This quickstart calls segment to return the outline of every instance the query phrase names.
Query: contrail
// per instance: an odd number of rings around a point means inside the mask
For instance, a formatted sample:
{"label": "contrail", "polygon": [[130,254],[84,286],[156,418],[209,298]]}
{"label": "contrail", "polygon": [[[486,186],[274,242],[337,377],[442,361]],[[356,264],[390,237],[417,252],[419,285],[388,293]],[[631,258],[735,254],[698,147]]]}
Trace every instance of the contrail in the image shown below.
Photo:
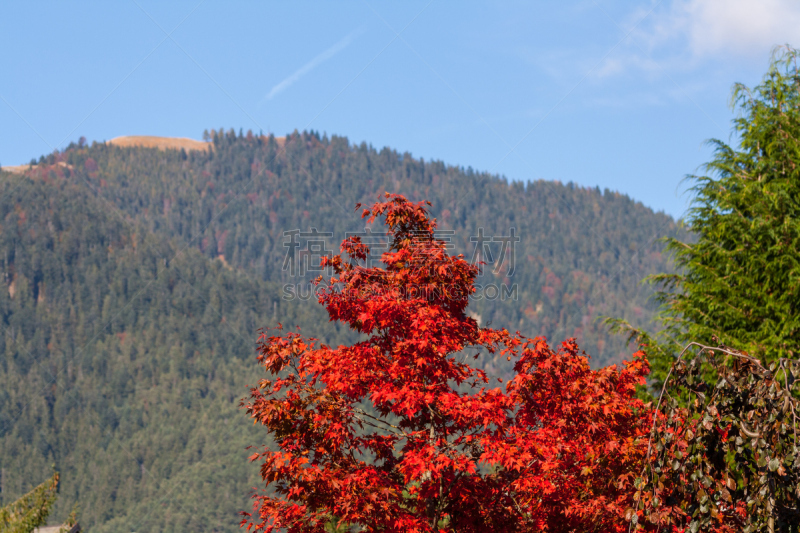
{"label": "contrail", "polygon": [[264,98],[261,103],[265,101],[270,100],[293,84],[303,76],[322,63],[328,60],[348,46],[356,36],[363,31],[360,29],[352,32],[331,47],[321,53],[281,82],[275,85]]}

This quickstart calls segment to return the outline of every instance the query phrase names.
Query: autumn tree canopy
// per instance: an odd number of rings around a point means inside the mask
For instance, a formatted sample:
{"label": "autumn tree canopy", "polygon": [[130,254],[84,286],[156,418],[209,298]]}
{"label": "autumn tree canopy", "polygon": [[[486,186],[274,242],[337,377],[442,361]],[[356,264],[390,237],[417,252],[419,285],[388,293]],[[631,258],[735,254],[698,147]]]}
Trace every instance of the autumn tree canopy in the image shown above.
{"label": "autumn tree canopy", "polygon": [[[349,346],[328,347],[293,331],[266,331],[260,339],[259,358],[269,376],[256,385],[244,405],[251,418],[268,429],[273,443],[254,454],[251,460],[260,462],[265,491],[254,496],[254,513],[246,514],[242,524],[259,531],[318,532],[333,528],[404,532],[627,531],[633,511],[633,485],[647,445],[650,426],[649,408],[635,398],[635,388],[648,374],[648,364],[640,352],[620,369],[612,367],[594,371],[572,339],[553,351],[543,338],[529,339],[502,329],[482,328],[465,313],[478,269],[460,256],[449,256],[443,243],[435,238],[436,221],[430,218],[425,205],[390,195],[362,213],[371,222],[383,216],[391,244],[379,267],[364,268],[369,249],[355,236],[342,242],[342,254],[325,259],[334,275],[318,281],[323,285],[319,299],[331,318],[360,333],[363,340]],[[487,353],[499,353],[514,361],[515,376],[503,387],[469,363]]]}

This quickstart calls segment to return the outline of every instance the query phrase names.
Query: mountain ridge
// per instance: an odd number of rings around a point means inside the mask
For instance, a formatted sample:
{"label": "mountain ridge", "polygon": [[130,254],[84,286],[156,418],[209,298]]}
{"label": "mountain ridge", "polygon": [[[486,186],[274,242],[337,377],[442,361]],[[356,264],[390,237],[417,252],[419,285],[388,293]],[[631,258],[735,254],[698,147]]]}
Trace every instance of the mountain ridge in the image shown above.
{"label": "mountain ridge", "polygon": [[[299,297],[318,272],[306,269],[311,236],[292,249],[293,235],[325,233],[324,249],[334,252],[347,232],[365,232],[354,205],[372,202],[385,191],[401,193],[416,201],[428,199],[453,252],[475,260],[479,245],[486,264],[478,281],[485,289],[469,308],[483,323],[549,337],[554,344],[575,335],[597,364],[617,363],[632,351],[595,321],[599,314],[625,317],[637,324],[649,320],[654,308],[639,280],[646,274],[670,269],[656,238],[679,231],[674,221],[619,193],[546,182],[524,184],[465,169],[312,132],[291,133],[284,140],[222,131],[212,134],[213,150],[185,150],[98,143],[78,145],[44,157],[23,175],[0,171],[0,272],[8,290],[0,290],[0,314],[4,335],[0,350],[0,498],[6,502],[46,477],[53,463],[62,473],[62,490],[53,519],[64,516],[76,501],[82,507],[81,524],[101,532],[141,530],[238,530],[238,511],[248,509],[248,490],[259,483],[257,469],[247,464],[245,446],[269,443],[235,405],[260,375],[253,353],[259,328],[301,325],[304,333],[331,345],[356,340],[354,333],[335,328],[317,302]],[[504,358],[483,354],[477,361],[491,376],[506,377],[510,369]],[[489,298],[485,287],[515,287],[515,298]],[[500,260],[503,242],[512,243],[515,228],[514,256]],[[287,299],[287,287],[293,287],[295,299]]]}
{"label": "mountain ridge", "polygon": [[167,149],[186,150],[193,150],[206,151],[211,149],[211,143],[183,137],[166,137],[147,135],[129,135],[125,136],[119,136],[106,141],[107,144],[115,145],[123,147],[134,147],[157,148],[163,150]]}

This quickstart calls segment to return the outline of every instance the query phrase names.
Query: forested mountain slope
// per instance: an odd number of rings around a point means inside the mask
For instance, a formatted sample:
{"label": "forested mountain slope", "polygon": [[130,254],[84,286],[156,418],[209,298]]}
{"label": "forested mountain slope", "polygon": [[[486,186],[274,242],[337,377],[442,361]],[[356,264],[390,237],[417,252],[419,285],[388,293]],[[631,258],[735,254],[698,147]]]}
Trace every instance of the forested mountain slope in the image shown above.
{"label": "forested mountain slope", "polygon": [[[617,361],[630,350],[595,321],[598,315],[619,316],[643,326],[654,311],[639,280],[647,274],[670,270],[656,238],[677,233],[675,221],[619,194],[549,182],[513,183],[489,175],[348,142],[346,138],[294,133],[279,145],[272,137],[216,132],[212,150],[189,152],[102,144],[78,145],[46,157],[22,174],[0,173],[0,268],[6,286],[0,290],[3,336],[0,360],[0,496],[5,502],[46,478],[53,463],[63,473],[57,518],[79,501],[83,524],[99,531],[234,531],[258,472],[246,463],[245,445],[263,442],[263,436],[251,429],[236,405],[256,376],[254,349],[258,328],[280,322],[335,344],[350,334],[333,328],[315,302],[289,296],[307,291],[307,282],[319,273],[301,268],[315,263],[315,239],[334,252],[347,231],[365,230],[355,203],[371,203],[384,191],[402,193],[414,200],[428,199],[454,252],[489,261],[479,282],[484,288],[473,309],[482,322],[548,338],[555,343],[574,335],[597,365]],[[503,359],[478,362],[492,372],[508,372]],[[332,234],[324,238],[308,237],[312,229]]]}
{"label": "forested mountain slope", "polygon": [[[514,266],[488,265],[481,282],[519,287],[518,300],[476,300],[476,309],[485,323],[501,324],[529,335],[545,335],[552,340],[577,336],[598,365],[617,360],[626,352],[621,339],[610,337],[594,319],[601,314],[625,317],[639,323],[648,321],[652,308],[639,281],[646,274],[669,270],[657,239],[677,232],[675,221],[617,193],[542,181],[525,185],[435,162],[422,161],[386,148],[378,151],[364,144],[352,145],[343,137],[324,138],[314,133],[292,134],[279,144],[274,138],[215,132],[212,152],[186,152],[94,145],[47,158],[47,163],[67,162],[68,180],[109,202],[128,218],[153,233],[181,240],[210,257],[224,256],[226,263],[264,280],[290,284],[300,281],[284,268],[291,230],[329,232],[334,235],[326,240],[327,250],[335,250],[347,231],[364,231],[364,225],[354,207],[357,202],[370,203],[385,191],[404,194],[415,200],[428,199],[443,231],[450,230],[454,250],[473,258],[481,234],[495,242],[484,242],[484,260],[501,258],[502,238],[510,236],[512,227],[520,241],[514,245]],[[308,246],[301,238],[298,253]]]}
{"label": "forested mountain slope", "polygon": [[63,474],[55,516],[61,519],[76,501],[81,505],[81,523],[98,531],[228,531],[236,529],[237,513],[248,505],[247,491],[257,480],[256,469],[248,466],[246,446],[261,441],[238,408],[239,400],[256,378],[253,354],[258,328],[277,322],[316,324],[319,331],[332,341],[340,337],[316,307],[300,317],[292,303],[279,301],[277,288],[225,267],[221,260],[208,260],[195,250],[136,229],[101,201],[65,180],[49,181],[4,175],[0,185],[0,262],[6,284],[0,294],[4,341],[0,346],[0,467],[2,471],[2,501],[9,502],[49,475],[53,464]]}

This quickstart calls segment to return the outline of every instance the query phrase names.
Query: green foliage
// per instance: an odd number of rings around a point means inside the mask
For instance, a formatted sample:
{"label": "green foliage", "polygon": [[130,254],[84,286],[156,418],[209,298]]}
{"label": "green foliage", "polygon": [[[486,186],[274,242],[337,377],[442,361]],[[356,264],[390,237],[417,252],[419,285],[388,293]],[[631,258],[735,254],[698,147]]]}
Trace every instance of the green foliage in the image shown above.
{"label": "green foliage", "polygon": [[[715,156],[706,166],[709,176],[693,176],[695,197],[687,225],[697,240],[666,239],[668,250],[674,254],[679,273],[650,276],[649,281],[662,285],[657,297],[662,305],[657,317],[665,327],[653,336],[620,319],[608,320],[613,329],[644,346],[654,364],[654,375],[663,387],[658,401],[665,408],[654,423],[652,458],[637,485],[640,523],[671,525],[685,531],[797,532],[800,521],[800,452],[797,423],[800,368],[797,363],[800,328],[800,78],[796,62],[800,51],[778,47],[763,82],[752,90],[736,84],[731,103],[741,112],[732,125],[738,148],[714,139]],[[699,348],[698,353],[686,352],[690,347]]]}
{"label": "green foliage", "polygon": [[36,528],[45,524],[53,504],[56,500],[59,480],[59,475],[56,471],[49,480],[37,486],[31,491],[10,504],[0,508],[0,533],[30,533]]}
{"label": "green foliage", "polygon": [[692,341],[715,346],[727,346],[759,358],[764,363],[786,357],[797,358],[800,333],[800,77],[796,63],[799,51],[788,48],[778,48],[763,82],[751,90],[739,84],[734,87],[732,105],[739,109],[741,115],[733,121],[733,133],[738,140],[738,149],[718,140],[709,141],[715,148],[714,158],[706,166],[709,176],[688,176],[694,183],[694,203],[686,223],[696,240],[692,242],[671,238],[666,239],[668,251],[674,254],[679,274],[663,273],[647,278],[662,288],[657,297],[662,305],[658,318],[664,326],[660,334],[651,337],[622,320],[610,321],[617,331],[627,331],[631,339],[647,345],[656,378],[662,378],[682,346]]}

